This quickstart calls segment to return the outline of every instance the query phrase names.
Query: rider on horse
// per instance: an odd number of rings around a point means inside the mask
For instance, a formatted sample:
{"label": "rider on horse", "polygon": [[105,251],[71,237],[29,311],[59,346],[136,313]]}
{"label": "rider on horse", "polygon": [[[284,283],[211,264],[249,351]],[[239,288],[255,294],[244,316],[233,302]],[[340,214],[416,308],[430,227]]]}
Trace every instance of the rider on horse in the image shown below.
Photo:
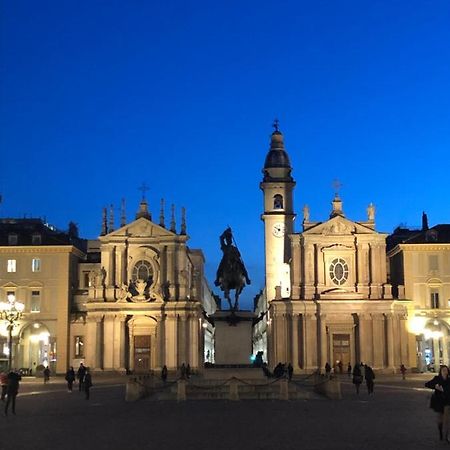
{"label": "rider on horse", "polygon": [[232,271],[241,273],[244,277],[247,284],[251,284],[247,271],[243,262],[239,251],[236,246],[233,245],[233,240],[232,231],[229,226],[222,234],[220,238],[221,249],[223,253],[223,257],[219,265],[216,276],[215,285],[220,286],[224,277]]}

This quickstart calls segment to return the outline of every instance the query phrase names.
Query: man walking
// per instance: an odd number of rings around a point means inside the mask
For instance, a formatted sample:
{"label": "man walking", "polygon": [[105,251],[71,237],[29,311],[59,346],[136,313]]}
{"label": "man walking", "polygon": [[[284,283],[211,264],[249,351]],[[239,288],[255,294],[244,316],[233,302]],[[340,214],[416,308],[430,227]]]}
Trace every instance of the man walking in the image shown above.
{"label": "man walking", "polygon": [[77,371],[77,378],[79,385],[79,392],[81,392],[83,388],[83,384],[86,372],[86,369],[82,362],[80,365]]}
{"label": "man walking", "polygon": [[4,412],[6,417],[8,414],[9,405],[11,404],[12,408],[12,412],[14,415],[16,414],[15,409],[16,399],[19,389],[19,383],[22,377],[17,373],[11,370],[7,377],[8,381],[6,393],[7,395],[7,399]]}

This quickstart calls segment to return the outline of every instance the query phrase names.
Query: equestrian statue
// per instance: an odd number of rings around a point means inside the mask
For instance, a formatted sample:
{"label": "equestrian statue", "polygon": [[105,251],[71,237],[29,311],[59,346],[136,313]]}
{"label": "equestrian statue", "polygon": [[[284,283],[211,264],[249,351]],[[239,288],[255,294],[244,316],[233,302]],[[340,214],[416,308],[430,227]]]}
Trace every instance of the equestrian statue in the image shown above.
{"label": "equestrian statue", "polygon": [[[231,228],[229,226],[222,234],[220,237],[220,244],[223,256],[218,268],[216,276],[215,285],[219,287],[224,292],[224,296],[228,301],[231,311],[235,311],[239,309],[238,303],[239,297],[246,284],[249,285],[251,282],[239,251],[234,241]],[[230,290],[235,289],[235,296],[234,307],[230,298]]]}

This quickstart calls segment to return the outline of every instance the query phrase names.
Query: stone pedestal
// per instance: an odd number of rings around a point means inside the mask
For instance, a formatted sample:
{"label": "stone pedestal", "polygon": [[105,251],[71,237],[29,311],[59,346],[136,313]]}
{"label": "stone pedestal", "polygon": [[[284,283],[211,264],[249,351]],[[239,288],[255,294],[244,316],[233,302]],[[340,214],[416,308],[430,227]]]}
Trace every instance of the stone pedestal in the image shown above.
{"label": "stone pedestal", "polygon": [[248,311],[237,311],[233,313],[229,311],[219,311],[210,317],[214,320],[215,332],[215,365],[247,365],[251,364],[250,357],[253,353],[252,342],[252,326],[255,313]]}

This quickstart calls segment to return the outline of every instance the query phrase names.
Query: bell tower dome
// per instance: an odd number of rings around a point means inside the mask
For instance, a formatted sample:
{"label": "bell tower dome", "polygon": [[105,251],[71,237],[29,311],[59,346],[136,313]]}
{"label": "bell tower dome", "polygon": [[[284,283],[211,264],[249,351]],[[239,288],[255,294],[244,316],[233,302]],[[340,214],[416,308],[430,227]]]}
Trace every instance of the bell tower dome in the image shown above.
{"label": "bell tower dome", "polygon": [[[290,244],[289,235],[293,233],[293,225],[295,217],[293,209],[293,190],[295,186],[295,182],[291,174],[292,169],[288,155],[284,147],[283,135],[279,129],[278,119],[273,123],[275,129],[271,136],[270,148],[266,156],[263,172],[263,180],[260,184],[264,198],[264,211],[260,218],[264,221],[265,233],[265,268],[267,300],[271,302],[276,296],[289,297],[290,293],[290,277],[289,272]],[[277,295],[277,286],[282,288]]]}

